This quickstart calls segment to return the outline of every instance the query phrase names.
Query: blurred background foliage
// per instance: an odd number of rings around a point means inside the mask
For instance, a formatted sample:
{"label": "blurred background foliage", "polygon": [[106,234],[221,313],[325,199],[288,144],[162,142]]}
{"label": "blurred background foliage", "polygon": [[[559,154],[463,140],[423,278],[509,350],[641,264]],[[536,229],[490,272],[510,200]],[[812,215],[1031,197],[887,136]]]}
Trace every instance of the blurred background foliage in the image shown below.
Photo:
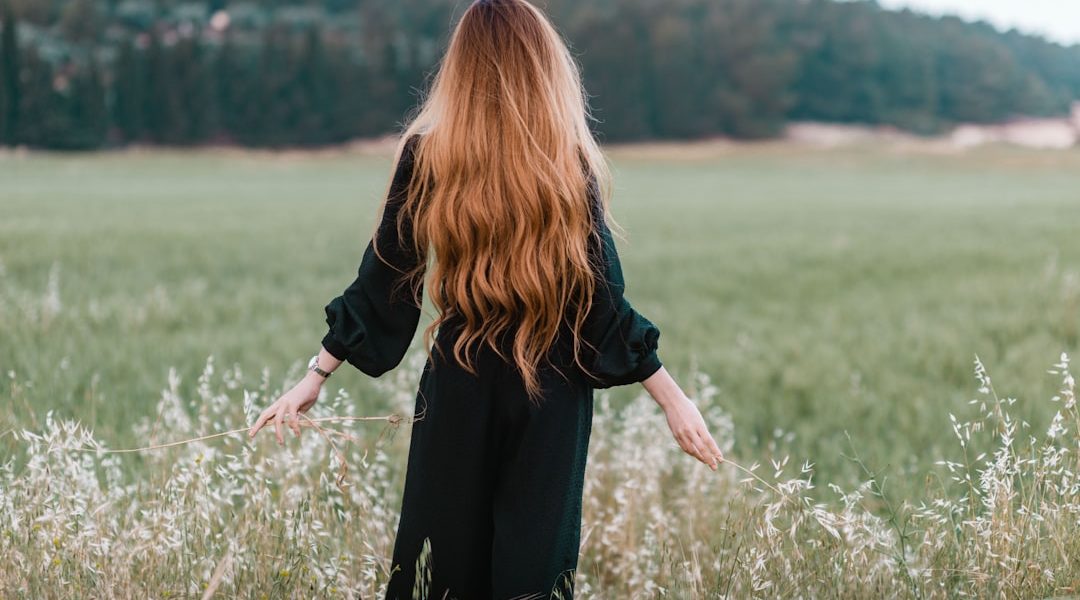
{"label": "blurred background foliage", "polygon": [[[391,132],[414,105],[443,48],[455,17],[468,2],[453,0],[0,0],[0,144],[80,150],[131,143],[170,144],[234,143],[253,146],[321,145]],[[957,122],[996,122],[1022,115],[1063,115],[1080,95],[1080,44],[1067,47],[1013,31],[1002,33],[987,24],[884,10],[873,1],[777,0],[539,0],[568,39],[583,67],[595,112],[597,132],[607,141],[696,138],[717,135],[751,138],[774,136],[790,119],[889,125],[920,133],[935,133]]]}

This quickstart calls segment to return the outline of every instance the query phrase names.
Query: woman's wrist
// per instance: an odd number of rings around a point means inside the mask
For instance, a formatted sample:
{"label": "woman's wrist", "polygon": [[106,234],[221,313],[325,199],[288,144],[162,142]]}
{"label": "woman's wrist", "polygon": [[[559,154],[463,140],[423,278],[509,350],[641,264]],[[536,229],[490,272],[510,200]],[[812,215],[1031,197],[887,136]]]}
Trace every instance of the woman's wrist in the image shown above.
{"label": "woman's wrist", "polygon": [[321,347],[319,353],[313,357],[308,366],[308,369],[304,379],[321,386],[343,362],[331,353],[325,347]]}
{"label": "woman's wrist", "polygon": [[642,384],[653,399],[665,412],[689,399],[663,366],[653,374],[644,380]]}

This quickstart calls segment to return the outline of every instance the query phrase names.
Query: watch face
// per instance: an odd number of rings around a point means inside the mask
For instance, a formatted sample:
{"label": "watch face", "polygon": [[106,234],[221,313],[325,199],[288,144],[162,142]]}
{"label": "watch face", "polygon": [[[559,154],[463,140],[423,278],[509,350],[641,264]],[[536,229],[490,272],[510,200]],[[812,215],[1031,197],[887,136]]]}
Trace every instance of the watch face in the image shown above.
{"label": "watch face", "polygon": [[311,369],[317,366],[318,356],[319,355],[314,355],[311,359],[308,364],[308,369]]}

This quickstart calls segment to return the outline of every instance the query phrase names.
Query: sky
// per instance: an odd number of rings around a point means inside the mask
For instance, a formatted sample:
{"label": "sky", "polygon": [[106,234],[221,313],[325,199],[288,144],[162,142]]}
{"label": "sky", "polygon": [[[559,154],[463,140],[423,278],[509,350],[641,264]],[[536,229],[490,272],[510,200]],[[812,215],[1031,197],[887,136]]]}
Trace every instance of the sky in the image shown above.
{"label": "sky", "polygon": [[879,4],[890,9],[908,8],[936,15],[947,14],[956,15],[969,20],[977,19],[987,21],[1002,29],[1015,28],[1023,32],[1039,34],[1058,42],[1066,44],[1080,43],[1080,0],[879,0]]}

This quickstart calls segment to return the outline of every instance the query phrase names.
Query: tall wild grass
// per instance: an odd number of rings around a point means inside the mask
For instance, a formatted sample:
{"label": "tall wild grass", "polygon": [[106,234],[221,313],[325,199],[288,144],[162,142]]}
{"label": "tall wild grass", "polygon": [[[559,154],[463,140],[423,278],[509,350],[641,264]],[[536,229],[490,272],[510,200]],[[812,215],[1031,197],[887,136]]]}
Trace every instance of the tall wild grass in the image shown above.
{"label": "tall wild grass", "polygon": [[[1040,432],[1009,415],[1017,399],[999,396],[984,365],[975,360],[976,393],[971,405],[931,426],[950,427],[957,439],[952,458],[925,468],[928,501],[912,502],[890,495],[889,474],[864,463],[854,447],[848,456],[866,476],[852,488],[816,480],[814,464],[782,454],[782,442],[752,465],[740,451],[729,416],[714,407],[705,412],[732,463],[714,473],[679,452],[667,432],[662,414],[645,394],[617,408],[606,393],[599,393],[587,475],[577,596],[600,598],[946,597],[1013,598],[1075,594],[1080,586],[1080,414],[1067,355],[1049,370],[1060,382],[1060,393],[1042,404],[1053,416],[1049,429]],[[332,428],[350,435],[319,435],[311,430],[280,448],[267,436],[251,445],[242,434],[135,454],[111,454],[86,424],[57,419],[50,413],[40,430],[10,430],[22,449],[0,466],[0,591],[12,598],[129,597],[378,597],[388,578],[407,444],[407,425],[344,423]],[[136,423],[136,435],[152,444],[244,427],[279,391],[264,372],[261,385],[245,390],[239,369],[222,369],[210,358],[190,397],[182,397],[180,377],[171,374],[159,399],[156,419]],[[380,394],[405,417],[413,413],[413,392],[423,356],[415,353],[406,366],[378,382]],[[317,403],[310,416],[352,415],[356,402],[342,391]],[[697,374],[691,391],[703,406],[716,407],[716,388],[705,374]],[[436,551],[424,557],[426,571],[440,568]],[[349,469],[341,486],[334,480],[344,464]],[[125,468],[124,461],[144,461],[137,469]]]}

